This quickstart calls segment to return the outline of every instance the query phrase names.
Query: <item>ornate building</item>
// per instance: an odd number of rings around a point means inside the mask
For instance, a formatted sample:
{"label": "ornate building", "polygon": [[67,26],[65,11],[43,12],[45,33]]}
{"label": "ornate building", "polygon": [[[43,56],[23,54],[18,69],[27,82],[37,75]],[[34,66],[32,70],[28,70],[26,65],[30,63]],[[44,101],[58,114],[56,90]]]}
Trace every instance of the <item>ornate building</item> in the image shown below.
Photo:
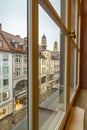
{"label": "ornate building", "polygon": [[59,73],[59,66],[60,68],[59,64],[60,62],[59,63],[59,58],[58,43],[56,42],[55,41],[54,46],[53,51],[47,50],[47,44],[46,37],[44,34],[42,37],[42,41],[40,46],[39,44],[39,86],[40,92],[41,94],[47,91],[47,89],[50,89],[55,86],[54,84],[59,82],[59,76],[56,74]]}

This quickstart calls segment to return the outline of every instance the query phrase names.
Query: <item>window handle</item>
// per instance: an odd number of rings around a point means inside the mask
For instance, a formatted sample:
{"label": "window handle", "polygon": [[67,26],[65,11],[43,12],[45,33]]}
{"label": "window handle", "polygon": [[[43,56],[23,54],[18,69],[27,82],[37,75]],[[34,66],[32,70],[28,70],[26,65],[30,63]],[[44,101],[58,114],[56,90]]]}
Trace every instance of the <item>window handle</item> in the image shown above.
{"label": "window handle", "polygon": [[69,32],[70,38],[74,38],[75,40],[76,37],[75,30],[73,30]]}

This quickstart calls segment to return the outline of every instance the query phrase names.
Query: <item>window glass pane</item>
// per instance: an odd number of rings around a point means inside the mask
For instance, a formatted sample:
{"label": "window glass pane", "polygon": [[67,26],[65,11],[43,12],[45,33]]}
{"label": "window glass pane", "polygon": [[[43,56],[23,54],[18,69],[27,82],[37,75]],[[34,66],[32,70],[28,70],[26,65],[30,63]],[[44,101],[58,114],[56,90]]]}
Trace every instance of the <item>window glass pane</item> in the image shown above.
{"label": "window glass pane", "polygon": [[3,54],[3,61],[8,61],[8,54]]}
{"label": "window glass pane", "polygon": [[71,43],[71,60],[70,73],[70,79],[71,77],[70,84],[70,95],[71,97],[74,91],[75,83],[75,47],[73,43]]}
{"label": "window glass pane", "polygon": [[15,130],[20,129],[27,130],[27,60],[25,65],[24,56],[28,57],[27,56],[27,0],[22,0],[24,1],[18,0],[0,0],[0,73],[0,98],[0,130],[9,130],[13,129]]}
{"label": "window glass pane", "polygon": [[5,91],[7,92],[3,92],[3,101],[5,101],[9,99],[10,97],[10,91]]}
{"label": "window glass pane", "polygon": [[60,0],[49,0],[52,5],[58,14],[62,19],[65,24],[67,25],[67,19],[66,21],[67,16],[66,11],[67,13],[67,0],[62,1]]}
{"label": "window glass pane", "polygon": [[27,56],[24,56],[24,61],[26,64],[27,60]]}
{"label": "window glass pane", "polygon": [[[64,34],[62,33],[60,29],[52,20],[42,8],[39,4],[39,46],[38,44],[39,48],[39,130],[55,129],[55,127],[57,124],[62,115],[65,111],[65,72],[65,43],[66,39]],[[54,124],[51,123],[54,122]]]}
{"label": "window glass pane", "polygon": [[7,67],[3,67],[3,74],[8,74],[9,72],[9,68]]}
{"label": "window glass pane", "polygon": [[3,82],[3,86],[8,86],[9,84],[9,80],[8,79],[4,79]]}
{"label": "window glass pane", "polygon": [[80,63],[79,59],[80,61],[79,57],[79,55],[80,57],[79,52],[77,52],[77,56],[76,67],[76,84],[78,88],[79,82],[79,73],[80,75],[79,71]]}
{"label": "window glass pane", "polygon": [[20,55],[16,55],[15,60],[17,63],[20,63],[21,57]]}

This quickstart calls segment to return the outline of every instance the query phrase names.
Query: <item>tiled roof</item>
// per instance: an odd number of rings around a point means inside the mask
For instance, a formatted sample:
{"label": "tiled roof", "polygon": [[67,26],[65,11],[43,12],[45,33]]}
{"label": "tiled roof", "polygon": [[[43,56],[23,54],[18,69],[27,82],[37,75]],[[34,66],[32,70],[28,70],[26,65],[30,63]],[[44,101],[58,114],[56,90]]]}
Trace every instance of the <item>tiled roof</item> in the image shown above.
{"label": "tiled roof", "polygon": [[24,41],[24,39],[23,39],[17,35],[16,37],[15,35],[2,31],[3,35],[4,34],[8,41],[9,42],[13,40],[14,40],[19,43]]}
{"label": "tiled roof", "polygon": [[[14,51],[21,52],[25,52],[26,53],[27,52],[27,48],[25,49],[22,48],[24,47],[19,44],[22,43],[23,45],[27,45],[27,40],[22,38],[19,36],[18,35],[16,36],[12,34],[2,31],[2,34],[5,40],[13,52]],[[18,47],[16,49],[14,45],[17,44],[18,44]],[[13,43],[14,40],[14,44]]]}

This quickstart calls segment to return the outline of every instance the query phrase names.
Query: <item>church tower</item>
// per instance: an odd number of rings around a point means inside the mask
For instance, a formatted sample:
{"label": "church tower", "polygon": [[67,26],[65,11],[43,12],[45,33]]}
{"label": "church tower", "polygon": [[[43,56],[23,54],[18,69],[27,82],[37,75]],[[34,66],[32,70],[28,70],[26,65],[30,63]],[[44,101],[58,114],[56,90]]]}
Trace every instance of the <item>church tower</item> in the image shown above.
{"label": "church tower", "polygon": [[42,37],[42,42],[41,43],[42,49],[47,49],[46,36],[44,34]]}
{"label": "church tower", "polygon": [[56,40],[54,43],[54,46],[53,50],[54,52],[58,51],[58,44]]}

